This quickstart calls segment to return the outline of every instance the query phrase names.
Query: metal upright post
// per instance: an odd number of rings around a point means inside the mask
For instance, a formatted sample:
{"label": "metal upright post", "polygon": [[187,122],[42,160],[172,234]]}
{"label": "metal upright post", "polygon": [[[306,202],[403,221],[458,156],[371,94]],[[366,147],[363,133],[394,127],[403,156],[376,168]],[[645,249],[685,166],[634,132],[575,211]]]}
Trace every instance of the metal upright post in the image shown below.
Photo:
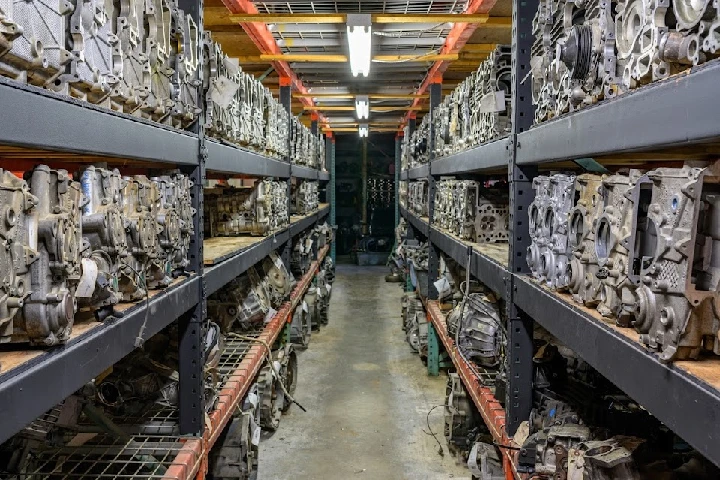
{"label": "metal upright post", "polygon": [[[428,144],[429,155],[428,176],[428,212],[429,224],[432,225],[434,220],[435,194],[436,187],[434,178],[431,172],[432,162],[435,157],[435,124],[433,117],[436,111],[436,107],[441,103],[442,89],[442,78],[436,78],[430,86],[430,111],[428,114],[431,120],[430,124]],[[438,293],[434,283],[438,279],[439,273],[439,249],[428,240],[429,247],[428,268],[428,288],[427,297],[430,299],[438,299]]]}
{"label": "metal upright post", "polygon": [[537,167],[520,166],[516,164],[517,134],[531,127],[534,115],[532,101],[531,82],[525,80],[530,71],[531,49],[532,42],[531,25],[538,6],[538,0],[514,0],[513,5],[512,54],[512,120],[513,146],[509,152],[510,214],[510,233],[509,268],[512,275],[509,287],[507,307],[507,317],[509,322],[508,355],[508,384],[506,404],[507,431],[512,437],[522,421],[529,419],[532,406],[533,370],[532,364],[533,350],[533,322],[530,317],[515,306],[514,274],[526,273],[528,269],[525,259],[525,252],[529,244],[528,209],[533,200],[532,178],[537,174]]}
{"label": "metal upright post", "polygon": [[[279,98],[281,103],[288,113],[288,152],[292,151],[292,135],[291,84],[291,80],[285,77],[281,77],[280,82]],[[292,200],[292,159],[289,153],[286,160],[290,165],[290,174],[287,180],[288,214],[291,214]],[[290,264],[292,245],[292,238],[289,238],[287,242],[283,246],[280,255],[284,264],[290,270]]]}
{"label": "metal upright post", "polygon": [[361,214],[362,232],[363,235],[368,235],[369,231],[368,218],[368,168],[367,145],[367,138],[361,138],[362,146],[361,148],[362,152],[361,166],[362,196],[362,210]]}
{"label": "metal upright post", "polygon": [[[199,138],[198,164],[190,168],[182,167],[181,171],[189,176],[193,184],[191,192],[191,201],[196,213],[193,219],[193,234],[190,245],[188,270],[200,278],[200,294],[196,305],[178,319],[179,334],[178,355],[179,390],[178,395],[178,411],[179,431],[180,435],[202,435],[204,427],[205,404],[204,391],[204,364],[203,341],[207,324],[206,305],[206,288],[203,276],[203,191],[206,180],[205,168],[207,157],[207,148],[205,144],[204,119],[206,112],[202,110],[198,119],[191,129]],[[179,0],[178,4],[187,15],[192,16],[199,29],[198,36],[202,39],[203,13],[202,0]],[[200,60],[197,72],[197,79],[203,79],[202,47],[198,47],[196,54]],[[147,339],[141,338],[138,343]]]}
{"label": "metal upright post", "polygon": [[401,166],[401,156],[402,134],[398,133],[395,138],[395,146],[394,177],[395,207],[395,227],[397,227],[399,223],[400,219],[399,204],[400,199],[399,192],[400,172]]}
{"label": "metal upright post", "polygon": [[[331,139],[330,173],[331,193],[331,211],[330,216],[331,224],[334,228],[337,226],[336,215],[337,208],[336,185],[336,140],[334,136]],[[331,257],[334,264],[336,263],[336,241],[331,242]]]}

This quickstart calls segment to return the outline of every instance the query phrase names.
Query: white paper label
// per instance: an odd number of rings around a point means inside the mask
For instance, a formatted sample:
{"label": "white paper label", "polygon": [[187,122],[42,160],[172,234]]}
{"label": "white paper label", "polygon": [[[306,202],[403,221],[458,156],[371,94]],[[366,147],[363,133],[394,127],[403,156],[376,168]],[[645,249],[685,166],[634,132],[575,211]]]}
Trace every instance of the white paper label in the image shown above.
{"label": "white paper label", "polygon": [[232,101],[235,94],[240,86],[236,83],[228,78],[220,75],[212,84],[210,91],[210,99],[222,108],[227,108]]}
{"label": "white paper label", "polygon": [[264,322],[265,324],[269,323],[276,314],[278,312],[271,307],[270,307],[265,317]]}
{"label": "white paper label", "polygon": [[92,260],[84,257],[81,262],[82,266],[82,275],[76,290],[75,296],[79,298],[89,298],[93,295],[98,274],[98,268],[96,263]]}
{"label": "white paper label", "polygon": [[495,92],[491,92],[485,95],[481,98],[479,110],[482,113],[490,113],[504,111],[505,109],[505,93],[502,91],[497,91]]}
{"label": "white paper label", "polygon": [[283,263],[280,257],[275,257],[274,262],[277,268],[281,270],[281,272],[285,268]]}
{"label": "white paper label", "polygon": [[227,56],[223,58],[223,65],[227,71],[228,76],[232,78],[238,75],[241,71],[239,64],[239,58],[231,58]]}
{"label": "white paper label", "polygon": [[302,303],[302,310],[306,313],[310,312],[309,311],[307,303],[304,300]]}
{"label": "white paper label", "polygon": [[261,428],[258,428],[256,424],[254,419],[251,419],[251,432],[252,430],[251,442],[254,446],[258,447],[260,442]]}

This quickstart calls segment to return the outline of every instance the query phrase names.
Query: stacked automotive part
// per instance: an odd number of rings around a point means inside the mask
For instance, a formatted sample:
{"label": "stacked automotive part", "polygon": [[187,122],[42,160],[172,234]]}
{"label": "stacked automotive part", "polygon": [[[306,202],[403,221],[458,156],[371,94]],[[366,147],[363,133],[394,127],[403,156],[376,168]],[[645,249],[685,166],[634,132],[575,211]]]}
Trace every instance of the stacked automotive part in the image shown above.
{"label": "stacked automotive part", "polygon": [[198,28],[193,18],[181,10],[175,0],[160,0],[153,2],[130,1],[125,7],[114,3],[80,0],[69,2],[55,0],[49,3],[30,2],[3,5],[5,45],[0,56],[0,73],[21,82],[47,88],[107,108],[179,127],[185,127],[194,122],[200,113],[198,98],[199,79]]}
{"label": "stacked automotive part", "polygon": [[291,146],[290,157],[293,164],[299,165],[322,170],[325,164],[325,144],[321,135],[315,135],[306,127],[301,123],[297,117],[292,118]]}
{"label": "stacked automotive part", "polygon": [[620,326],[633,326],[640,334],[641,341],[651,349],[659,352],[662,361],[697,357],[704,350],[720,353],[717,337],[720,320],[711,306],[717,297],[717,282],[715,244],[717,219],[715,178],[708,169],[684,167],[680,168],[661,168],[645,173],[633,169],[627,174],[600,175],[586,174],[576,176],[560,174],[535,179],[536,198],[529,211],[532,244],[528,251],[528,263],[536,278],[556,290],[571,292],[575,301],[597,309],[604,317],[613,318]]}
{"label": "stacked automotive part", "polygon": [[509,210],[504,189],[489,187],[480,182],[468,180],[442,179],[436,183],[434,222],[437,226],[463,239],[478,243],[490,243],[507,242],[508,233]]}
{"label": "stacked automotive part", "polygon": [[427,180],[417,180],[409,183],[408,190],[408,209],[420,216],[428,216],[429,199],[428,194],[429,196],[428,184]]}
{"label": "stacked automotive part", "polygon": [[257,181],[253,187],[218,187],[205,190],[205,237],[245,235],[269,235],[287,226],[289,219],[287,204],[287,186],[285,182],[267,180]]}
{"label": "stacked automotive part", "polygon": [[313,181],[306,180],[300,181],[294,186],[293,195],[294,213],[297,215],[307,215],[317,210],[319,206],[318,181]]}
{"label": "stacked automotive part", "polygon": [[409,127],[406,127],[402,151],[402,162],[403,168],[412,168],[429,162],[430,158],[429,144],[430,128],[430,115],[426,115],[423,119],[418,127],[409,135]]}
{"label": "stacked automotive part", "polygon": [[595,1],[564,1],[540,1],[533,23],[534,42],[532,49],[533,103],[536,107],[535,119],[537,123],[618,95],[650,82],[660,80],[716,57],[719,49],[720,10],[712,1],[693,2],[678,0],[667,2],[650,2],[639,0],[614,2]]}
{"label": "stacked automotive part", "polygon": [[[64,342],[69,338],[77,308],[89,307],[100,320],[113,313],[113,306],[122,300],[135,301],[145,297],[148,290],[168,286],[171,274],[182,273],[186,267],[193,215],[189,196],[187,178],[179,173],[152,181],[143,176],[122,178],[118,172],[89,166],[79,174],[80,182],[73,181],[66,171],[38,165],[21,180],[8,172],[2,172],[3,204],[7,221],[4,255],[7,266],[4,297],[2,303],[2,341],[22,341],[49,346]],[[183,212],[185,221],[181,221],[176,209]],[[159,192],[159,184],[163,190],[163,198]]]}
{"label": "stacked automotive part", "polygon": [[511,103],[511,55],[509,46],[498,46],[480,66],[476,72],[472,74],[449,94],[433,113],[435,138],[434,145],[435,158],[439,158],[466,150],[510,133]]}

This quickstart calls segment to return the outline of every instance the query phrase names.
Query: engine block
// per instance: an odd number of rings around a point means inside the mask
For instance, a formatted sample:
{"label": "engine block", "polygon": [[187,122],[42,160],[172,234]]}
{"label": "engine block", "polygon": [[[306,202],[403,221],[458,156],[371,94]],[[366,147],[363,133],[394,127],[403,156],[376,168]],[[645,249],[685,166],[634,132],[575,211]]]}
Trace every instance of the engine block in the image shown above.
{"label": "engine block", "polygon": [[428,180],[420,180],[416,181],[410,182],[408,188],[408,206],[411,211],[420,216],[428,216],[429,201]]}
{"label": "engine block", "polygon": [[287,195],[287,186],[286,182],[266,180],[256,182],[255,187],[225,187],[205,190],[205,237],[244,235],[242,234],[261,235],[268,235],[287,226],[289,222]]}
{"label": "engine block", "polygon": [[294,213],[297,215],[307,215],[317,210],[319,206],[318,182],[305,180],[296,185],[294,191]]}
{"label": "engine block", "polygon": [[502,321],[497,303],[492,296],[481,293],[471,293],[455,307],[447,317],[447,325],[448,335],[455,339],[461,353],[468,359],[485,368],[497,367],[501,360],[501,352],[504,342],[501,335],[502,327]]}

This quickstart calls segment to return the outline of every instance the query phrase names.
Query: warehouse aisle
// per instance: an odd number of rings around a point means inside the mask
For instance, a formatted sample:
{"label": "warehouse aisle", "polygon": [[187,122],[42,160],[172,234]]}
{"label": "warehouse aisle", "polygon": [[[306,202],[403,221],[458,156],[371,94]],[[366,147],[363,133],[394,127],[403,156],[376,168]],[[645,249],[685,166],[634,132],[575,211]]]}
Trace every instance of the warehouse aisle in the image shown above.
{"label": "warehouse aisle", "polygon": [[[330,310],[330,325],[312,336],[310,348],[299,356],[299,377],[296,398],[309,412],[305,413],[295,406],[284,416],[277,432],[261,442],[259,479],[383,479],[425,479],[468,478],[468,469],[455,464],[454,458],[446,452],[443,458],[437,454],[438,447],[433,437],[425,433],[427,413],[434,405],[443,405],[445,393],[445,376],[427,377],[425,366],[404,340],[400,317],[400,285],[386,283],[383,279],[388,270],[383,267],[360,267],[340,265],[337,270]],[[443,408],[438,406],[430,414],[430,425],[443,446]]]}

